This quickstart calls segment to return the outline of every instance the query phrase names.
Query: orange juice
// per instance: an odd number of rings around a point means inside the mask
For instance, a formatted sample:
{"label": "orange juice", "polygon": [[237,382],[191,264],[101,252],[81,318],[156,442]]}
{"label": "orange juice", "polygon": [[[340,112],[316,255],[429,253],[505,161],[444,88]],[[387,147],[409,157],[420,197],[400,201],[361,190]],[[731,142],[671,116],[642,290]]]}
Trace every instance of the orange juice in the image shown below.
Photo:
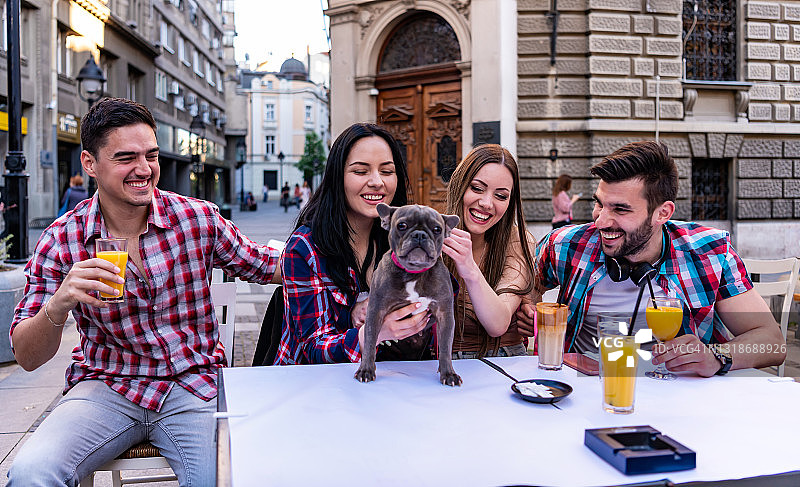
{"label": "orange juice", "polygon": [[[119,276],[125,279],[125,273],[128,257],[127,251],[99,251],[95,254],[100,258],[110,262],[120,269]],[[100,298],[104,301],[122,301],[123,293],[124,283],[118,283],[109,281],[104,279],[99,279],[104,283],[118,290],[119,294],[117,296],[102,292],[100,292]]]}
{"label": "orange juice", "polygon": [[661,341],[667,341],[673,339],[680,329],[683,317],[683,312],[682,308],[663,306],[659,306],[658,310],[649,306],[646,310],[646,319],[648,326],[652,331],[654,336]]}
{"label": "orange juice", "polygon": [[635,386],[638,363],[638,346],[635,342],[633,336],[601,336],[600,346],[601,360],[601,369],[603,393],[603,406],[606,411],[625,414],[633,412]]}

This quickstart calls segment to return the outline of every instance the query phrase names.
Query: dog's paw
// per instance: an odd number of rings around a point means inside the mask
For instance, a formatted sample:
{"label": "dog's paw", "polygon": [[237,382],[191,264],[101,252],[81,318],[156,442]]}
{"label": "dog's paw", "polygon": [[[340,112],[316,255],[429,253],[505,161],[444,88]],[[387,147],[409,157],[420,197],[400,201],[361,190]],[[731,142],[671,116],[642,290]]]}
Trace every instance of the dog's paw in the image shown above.
{"label": "dog's paw", "polygon": [[462,384],[462,380],[458,374],[453,371],[449,372],[443,373],[440,374],[440,382],[445,385],[452,386],[459,386]]}
{"label": "dog's paw", "polygon": [[362,368],[360,367],[357,371],[354,376],[355,379],[361,382],[370,382],[376,380],[376,371],[374,367],[370,368]]}

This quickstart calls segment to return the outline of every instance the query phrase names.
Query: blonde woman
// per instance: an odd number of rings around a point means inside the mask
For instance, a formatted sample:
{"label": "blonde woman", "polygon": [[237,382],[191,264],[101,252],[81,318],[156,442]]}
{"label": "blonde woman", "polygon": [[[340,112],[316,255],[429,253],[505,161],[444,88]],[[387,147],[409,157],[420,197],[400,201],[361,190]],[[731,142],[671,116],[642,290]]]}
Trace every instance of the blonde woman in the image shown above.
{"label": "blonde woman", "polygon": [[474,148],[457,167],[448,186],[447,213],[459,215],[461,223],[444,242],[445,261],[452,274],[457,277],[461,290],[455,304],[456,327],[453,350],[455,358],[472,358],[484,356],[510,356],[527,354],[522,337],[532,335],[532,329],[518,329],[512,319],[523,299],[528,299],[533,289],[532,251],[536,242],[526,229],[520,194],[518,164],[509,151],[496,144],[485,144]]}

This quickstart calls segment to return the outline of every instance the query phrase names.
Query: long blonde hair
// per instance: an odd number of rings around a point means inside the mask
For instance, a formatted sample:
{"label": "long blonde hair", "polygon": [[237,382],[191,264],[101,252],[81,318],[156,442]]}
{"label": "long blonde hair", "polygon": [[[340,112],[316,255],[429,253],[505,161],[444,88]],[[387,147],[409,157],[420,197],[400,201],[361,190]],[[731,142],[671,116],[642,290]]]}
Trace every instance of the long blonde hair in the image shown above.
{"label": "long blonde hair", "polygon": [[[532,253],[529,244],[521,198],[518,164],[509,151],[498,144],[483,144],[472,149],[456,168],[449,183],[447,195],[447,214],[456,214],[462,219],[457,227],[465,231],[463,198],[476,175],[483,166],[490,163],[500,164],[510,171],[513,181],[509,207],[501,219],[497,223],[487,230],[484,236],[487,245],[482,262],[477,263],[487,282],[498,294],[511,293],[524,296],[529,294],[534,288],[534,274]],[[517,231],[524,261],[529,277],[526,287],[522,289],[512,288],[496,289],[506,265],[508,246],[515,226]],[[462,279],[458,277],[462,290],[459,294],[456,310],[460,307],[462,314],[466,312],[466,294]],[[490,337],[481,326],[482,338],[479,354],[483,355],[488,350]],[[445,257],[446,266],[454,276],[458,275],[453,260]],[[496,350],[499,346],[500,336],[493,339],[492,347]],[[463,333],[463,320],[457,327]],[[472,315],[471,319],[475,320],[476,316]]]}

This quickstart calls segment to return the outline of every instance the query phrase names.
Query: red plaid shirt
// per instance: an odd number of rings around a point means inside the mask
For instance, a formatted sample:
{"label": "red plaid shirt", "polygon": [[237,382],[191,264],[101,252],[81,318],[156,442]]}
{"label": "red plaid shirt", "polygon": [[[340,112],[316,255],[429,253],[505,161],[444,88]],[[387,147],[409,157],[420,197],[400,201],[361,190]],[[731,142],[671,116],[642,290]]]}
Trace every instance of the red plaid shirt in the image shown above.
{"label": "red plaid shirt", "polygon": [[[67,370],[65,392],[81,380],[102,380],[114,390],[140,406],[158,411],[175,382],[205,401],[214,398],[217,392],[216,381],[217,369],[225,363],[209,287],[213,267],[222,268],[226,273],[253,282],[268,283],[275,272],[279,257],[279,251],[255,243],[242,235],[233,223],[221,217],[216,206],[210,203],[163,191],[155,190],[145,233],[138,239],[146,280],[130,262],[127,268],[123,303],[111,304],[105,309],[80,304],[72,311],[80,334],[80,343],[73,351],[71,364]],[[20,321],[34,316],[59,287],[74,263],[94,257],[94,240],[109,235],[95,195],[55,222],[43,233],[25,270],[28,280],[23,298],[17,306],[10,332],[11,336]]]}

